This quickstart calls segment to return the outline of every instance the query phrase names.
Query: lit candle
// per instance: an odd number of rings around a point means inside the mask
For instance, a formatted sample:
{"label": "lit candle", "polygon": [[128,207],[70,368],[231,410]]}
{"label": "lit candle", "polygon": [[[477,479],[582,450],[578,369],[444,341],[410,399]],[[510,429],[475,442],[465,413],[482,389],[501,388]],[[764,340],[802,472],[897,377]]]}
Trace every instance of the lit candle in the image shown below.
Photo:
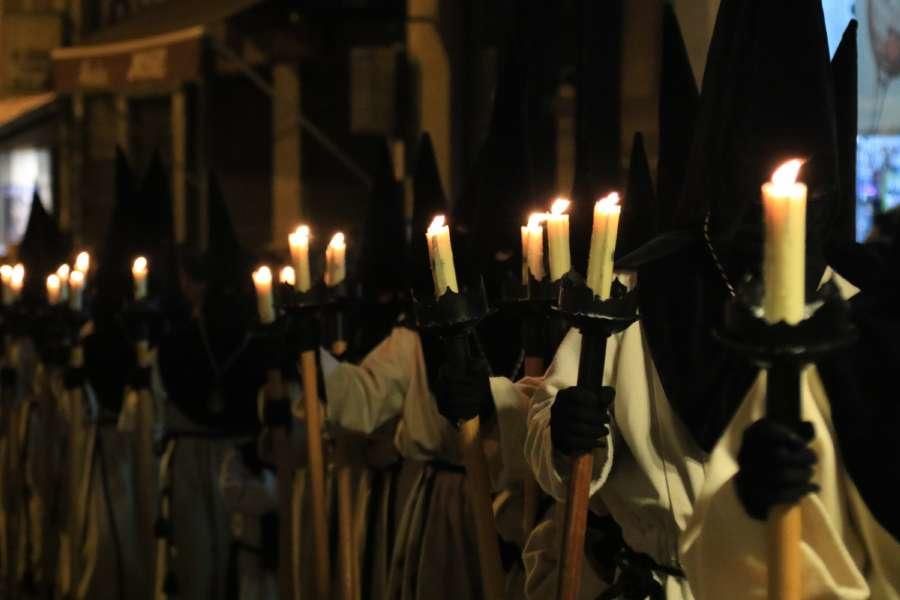
{"label": "lit candle", "polygon": [[336,286],[343,282],[346,276],[346,265],[345,261],[346,249],[345,235],[342,232],[335,233],[326,249],[326,261],[325,282],[327,286],[331,287]]}
{"label": "lit candle", "polygon": [[569,229],[569,216],[565,212],[570,204],[569,199],[559,198],[553,203],[550,213],[547,217],[548,242],[550,269],[550,276],[552,281],[558,281],[571,270],[570,238]]}
{"label": "lit candle", "polygon": [[443,214],[435,217],[427,230],[426,235],[429,255],[435,288],[436,297],[440,297],[448,290],[458,293],[458,287],[449,230],[446,220]]}
{"label": "lit candle", "polygon": [[52,306],[59,303],[61,295],[61,283],[59,277],[55,274],[50,274],[46,280],[46,286],[48,303]]}
{"label": "lit candle", "polygon": [[148,261],[144,256],[138,256],[133,263],[132,270],[134,285],[135,300],[139,301],[145,299],[148,293],[148,287],[147,283],[148,275]]}
{"label": "lit candle", "polygon": [[272,324],[275,320],[275,314],[274,301],[272,287],[272,273],[268,266],[262,266],[252,274],[257,296],[257,303],[260,322],[264,324]]}
{"label": "lit candle", "polygon": [[0,267],[0,282],[2,282],[2,299],[4,306],[8,306],[12,304],[14,296],[11,284],[13,273],[13,266],[5,264]]}
{"label": "lit candle", "polygon": [[18,300],[21,295],[24,283],[25,273],[24,265],[19,263],[14,266],[10,283],[13,295],[13,301]]}
{"label": "lit candle", "polygon": [[300,225],[294,232],[289,235],[289,242],[293,265],[295,273],[295,289],[300,292],[307,292],[311,287],[311,283],[309,259],[309,243],[310,231],[309,227],[305,225]]}
{"label": "lit candle", "polygon": [[68,300],[69,294],[68,288],[69,278],[71,270],[68,264],[64,264],[59,266],[56,273],[60,281],[60,301],[65,302]]}
{"label": "lit candle", "polygon": [[284,266],[280,271],[279,275],[279,279],[280,283],[293,287],[295,284],[295,272],[292,266]]}
{"label": "lit candle", "polygon": [[76,311],[80,311],[83,306],[83,294],[85,279],[85,272],[78,270],[74,270],[69,277],[69,288],[70,292],[69,303],[71,308]]}
{"label": "lit candle", "polygon": [[77,255],[75,263],[75,270],[87,275],[89,271],[90,267],[90,256],[88,252],[82,251]]}
{"label": "lit candle", "polygon": [[605,300],[610,296],[613,272],[613,257],[617,240],[618,227],[621,210],[618,193],[614,192],[595,203],[592,234],[587,276],[587,284],[596,295]]}
{"label": "lit candle", "polygon": [[544,229],[541,223],[547,219],[547,215],[543,213],[534,213],[529,216],[527,225],[521,228],[523,255],[523,285],[527,285],[529,280],[529,274],[537,281],[543,280],[546,274],[543,263]]}
{"label": "lit candle", "polygon": [[766,319],[773,324],[782,321],[796,325],[803,317],[805,302],[805,251],[807,186],[795,181],[804,161],[794,159],[783,164],[774,173],[770,182],[764,184],[762,188],[765,224],[765,236],[763,269],[764,295],[763,307]]}

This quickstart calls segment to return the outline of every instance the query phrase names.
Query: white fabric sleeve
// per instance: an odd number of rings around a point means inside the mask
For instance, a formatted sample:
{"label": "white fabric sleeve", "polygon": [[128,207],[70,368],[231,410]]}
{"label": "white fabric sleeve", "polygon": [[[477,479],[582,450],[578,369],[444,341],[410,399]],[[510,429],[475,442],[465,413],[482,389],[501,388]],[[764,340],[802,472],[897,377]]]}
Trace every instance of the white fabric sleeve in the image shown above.
{"label": "white fabric sleeve", "polygon": [[542,381],[534,378],[526,378],[514,383],[506,377],[493,377],[489,380],[496,413],[496,421],[495,432],[499,448],[489,459],[493,488],[497,491],[507,488],[517,482],[521,482],[530,471],[525,459],[524,447],[527,430],[527,416],[533,394]]}
{"label": "white fabric sleeve", "polygon": [[368,354],[360,364],[338,363],[325,378],[327,397],[326,419],[348,430],[368,435],[390,419],[400,414],[411,376],[410,372],[414,367],[414,357],[410,352],[406,338],[399,329],[394,329],[390,335]]}
{"label": "white fabric sleeve", "polygon": [[[532,406],[529,412],[525,445],[525,455],[538,483],[545,492],[560,501],[564,501],[567,494],[567,482],[570,460],[555,450],[552,445],[550,427],[551,409],[558,391],[576,385],[579,364],[582,335],[573,328],[562,342],[541,386],[534,393]],[[614,426],[603,447],[594,450],[593,476],[589,494],[594,495],[604,484],[611,469],[614,453]],[[616,338],[610,338],[607,345],[606,368],[603,377],[604,384],[609,382],[617,347]]]}

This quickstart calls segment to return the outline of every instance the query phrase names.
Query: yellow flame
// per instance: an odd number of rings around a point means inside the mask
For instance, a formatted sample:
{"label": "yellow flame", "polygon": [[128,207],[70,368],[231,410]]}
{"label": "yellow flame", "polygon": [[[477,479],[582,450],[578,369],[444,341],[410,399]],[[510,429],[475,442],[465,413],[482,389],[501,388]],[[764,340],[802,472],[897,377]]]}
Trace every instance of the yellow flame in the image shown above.
{"label": "yellow flame", "polygon": [[60,281],[59,277],[55,274],[51,274],[47,276],[46,285],[49,290],[54,290],[60,288]]}
{"label": "yellow flame", "polygon": [[69,282],[76,288],[83,284],[85,275],[82,271],[77,270],[72,272],[69,278]]}
{"label": "yellow flame", "polygon": [[613,192],[597,201],[597,205],[601,206],[602,208],[607,209],[618,206],[620,202],[620,196],[618,192]]}
{"label": "yellow flame", "polygon": [[571,203],[568,199],[564,198],[557,198],[553,203],[551,207],[551,213],[554,215],[560,215],[564,213],[569,207]]}
{"label": "yellow flame", "polygon": [[56,273],[61,281],[64,282],[68,281],[70,274],[71,270],[68,264],[63,264],[58,267]]}
{"label": "yellow flame", "polygon": [[535,228],[547,220],[548,216],[546,213],[533,213],[529,216],[527,226],[530,228]]}
{"label": "yellow flame", "polygon": [[777,186],[782,186],[791,185],[795,183],[800,170],[805,161],[801,159],[791,159],[778,167],[772,175],[771,182]]}
{"label": "yellow flame", "polygon": [[272,272],[268,266],[260,266],[257,270],[253,272],[252,276],[254,283],[258,285],[271,284],[272,280]]}
{"label": "yellow flame", "polygon": [[136,275],[140,273],[146,274],[148,267],[148,263],[147,259],[143,256],[139,256],[134,260],[132,268],[132,273]]}
{"label": "yellow flame", "polygon": [[427,233],[432,234],[436,233],[444,227],[446,226],[446,219],[444,215],[436,215],[427,230]]}
{"label": "yellow flame", "polygon": [[341,232],[336,232],[330,240],[329,247],[334,248],[345,248],[345,235]]}
{"label": "yellow flame", "polygon": [[9,284],[12,278],[13,274],[13,266],[5,264],[0,267],[0,280],[5,284]]}
{"label": "yellow flame", "polygon": [[279,280],[281,283],[293,286],[295,285],[296,278],[294,269],[290,266],[284,266],[280,272]]}
{"label": "yellow flame", "polygon": [[89,252],[83,251],[77,255],[75,263],[75,270],[83,273],[87,273],[90,267],[90,257]]}
{"label": "yellow flame", "polygon": [[13,268],[11,283],[14,287],[21,287],[25,277],[25,269],[23,263],[17,263]]}
{"label": "yellow flame", "polygon": [[289,236],[289,242],[291,246],[296,246],[305,241],[308,242],[310,235],[310,230],[309,226],[305,225],[299,225]]}

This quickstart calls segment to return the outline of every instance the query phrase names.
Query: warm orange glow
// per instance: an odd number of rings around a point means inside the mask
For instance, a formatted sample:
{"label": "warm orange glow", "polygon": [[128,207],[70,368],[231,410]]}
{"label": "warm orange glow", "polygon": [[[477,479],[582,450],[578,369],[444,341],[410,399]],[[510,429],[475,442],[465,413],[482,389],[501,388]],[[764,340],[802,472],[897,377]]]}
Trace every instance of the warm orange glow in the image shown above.
{"label": "warm orange glow", "polygon": [[446,219],[444,215],[436,215],[427,230],[427,234],[437,234],[440,230],[446,226]]}
{"label": "warm orange glow", "polygon": [[329,243],[329,247],[335,249],[345,249],[346,245],[344,233],[340,232],[336,232],[333,236]]}
{"label": "warm orange glow", "polygon": [[292,248],[300,246],[304,242],[308,243],[310,235],[310,228],[306,225],[299,225],[289,236],[289,243]]}
{"label": "warm orange glow", "polygon": [[85,274],[89,271],[90,265],[90,256],[88,252],[82,251],[77,255],[75,263],[75,270]]}
{"label": "warm orange glow", "polygon": [[60,281],[64,283],[68,282],[71,270],[68,264],[64,264],[57,268],[56,273]]}
{"label": "warm orange glow", "polygon": [[295,285],[296,278],[294,269],[290,266],[284,266],[280,271],[279,279],[280,283],[290,285],[291,287]]}
{"label": "warm orange glow", "polygon": [[771,182],[776,186],[789,186],[795,183],[800,170],[805,161],[798,159],[791,159],[778,167],[772,175]]}
{"label": "warm orange glow", "polygon": [[72,287],[77,289],[83,285],[85,276],[83,272],[77,270],[72,272],[69,278],[69,282]]}
{"label": "warm orange glow", "polygon": [[141,255],[134,260],[132,268],[132,272],[134,276],[141,275],[146,275],[148,270],[148,262],[146,258]]}
{"label": "warm orange glow", "polygon": [[22,289],[23,284],[25,276],[25,269],[23,264],[19,263],[14,266],[12,273],[12,276],[10,284],[13,289],[19,291]]}
{"label": "warm orange glow", "polygon": [[617,192],[613,192],[597,201],[596,206],[597,209],[605,213],[612,212],[619,207],[620,200],[620,196]]}
{"label": "warm orange glow", "polygon": [[0,267],[0,279],[5,285],[9,285],[12,279],[13,273],[13,266],[5,264]]}
{"label": "warm orange glow", "polygon": [[46,287],[49,295],[51,299],[56,299],[56,296],[58,293],[61,285],[59,277],[55,274],[52,274],[47,277],[46,282]]}
{"label": "warm orange glow", "polygon": [[546,221],[548,217],[546,213],[532,213],[528,219],[527,226],[530,228],[536,228],[542,223]]}
{"label": "warm orange glow", "polygon": [[264,285],[271,285],[272,281],[272,272],[268,266],[261,266],[260,268],[253,272],[252,277],[254,282],[257,286]]}
{"label": "warm orange glow", "polygon": [[557,198],[553,203],[551,207],[551,213],[554,215],[560,215],[564,213],[569,207],[571,203],[568,199],[564,198]]}

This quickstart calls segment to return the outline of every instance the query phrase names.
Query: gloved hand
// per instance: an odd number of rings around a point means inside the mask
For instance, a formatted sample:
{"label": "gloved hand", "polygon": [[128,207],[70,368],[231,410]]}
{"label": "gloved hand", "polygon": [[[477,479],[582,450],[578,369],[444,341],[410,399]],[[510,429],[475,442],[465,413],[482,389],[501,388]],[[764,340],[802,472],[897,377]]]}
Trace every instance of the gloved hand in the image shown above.
{"label": "gloved hand", "polygon": [[550,422],[551,440],[554,448],[568,456],[586,453],[605,444],[605,439],[609,434],[610,415],[609,410],[616,394],[612,387],[602,387],[598,395],[583,387],[573,386],[558,392],[556,399],[551,408],[551,418]]}
{"label": "gloved hand", "polygon": [[463,367],[446,362],[439,368],[436,396],[439,412],[453,424],[479,416],[485,417],[493,412],[493,399],[490,387],[490,370],[486,362],[482,359],[469,359]]}
{"label": "gloved hand", "polygon": [[809,445],[815,434],[813,426],[810,422],[802,422],[796,430],[764,417],[750,426],[744,433],[741,447],[738,456],[739,471],[736,478],[736,488],[737,494],[749,516],[757,520],[765,520],[773,506],[780,504],[794,504],[807,494],[818,491],[819,486],[812,483],[813,467],[818,460]]}

